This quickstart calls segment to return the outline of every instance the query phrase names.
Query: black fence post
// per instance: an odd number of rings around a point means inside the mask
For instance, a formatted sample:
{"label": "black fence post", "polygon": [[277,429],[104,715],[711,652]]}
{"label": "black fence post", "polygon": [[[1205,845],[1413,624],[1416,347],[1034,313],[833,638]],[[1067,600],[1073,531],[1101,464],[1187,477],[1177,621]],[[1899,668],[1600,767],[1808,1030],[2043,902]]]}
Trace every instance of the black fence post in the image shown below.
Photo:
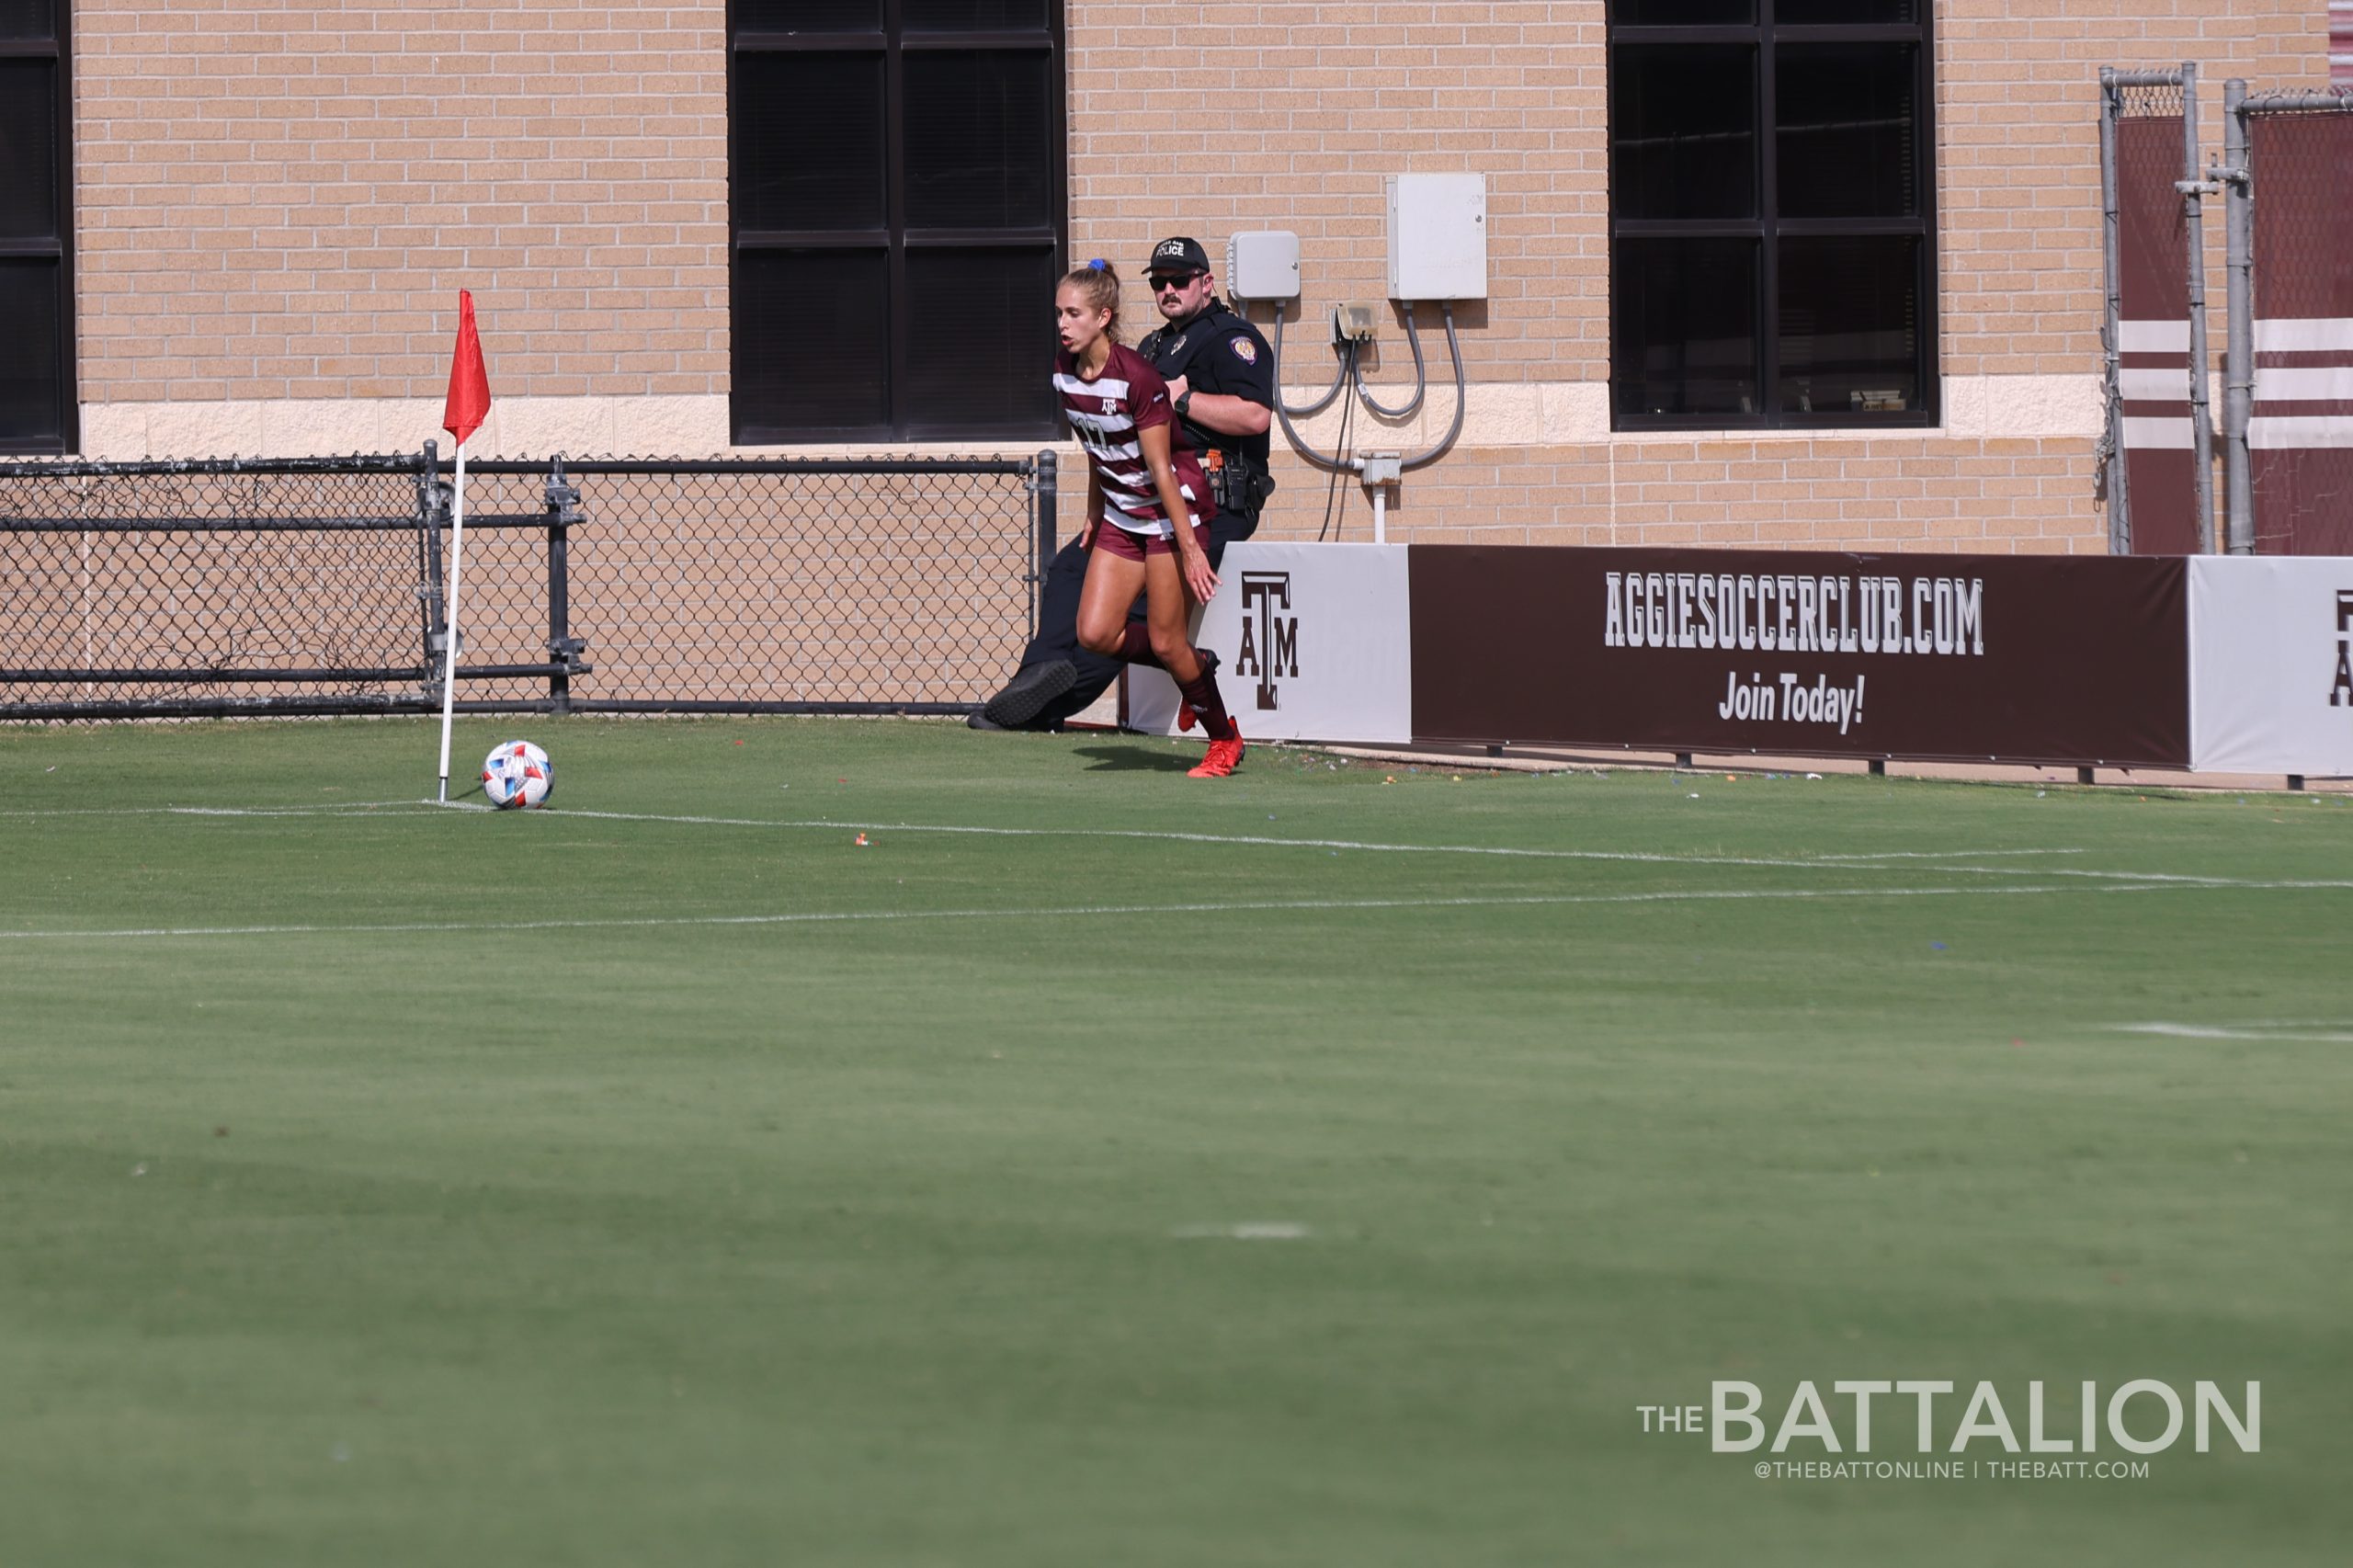
{"label": "black fence post", "polygon": [[1036,542],[1036,557],[1032,579],[1031,609],[1031,633],[1035,636],[1041,622],[1046,578],[1059,547],[1057,534],[1057,458],[1051,450],[1041,450],[1038,455],[1033,505]]}
{"label": "black fence post", "polygon": [[421,469],[417,480],[420,563],[423,579],[417,590],[423,610],[425,694],[437,703],[446,664],[441,652],[447,637],[446,597],[443,579],[442,528],[445,499],[438,476],[438,442],[429,439],[424,444]]}
{"label": "black fence post", "polygon": [[580,520],[578,487],[566,483],[562,455],[553,458],[544,492],[547,513],[548,632],[547,648],[551,657],[550,696],[552,713],[568,715],[572,706],[570,681],[585,642],[569,635],[568,551],[570,525]]}

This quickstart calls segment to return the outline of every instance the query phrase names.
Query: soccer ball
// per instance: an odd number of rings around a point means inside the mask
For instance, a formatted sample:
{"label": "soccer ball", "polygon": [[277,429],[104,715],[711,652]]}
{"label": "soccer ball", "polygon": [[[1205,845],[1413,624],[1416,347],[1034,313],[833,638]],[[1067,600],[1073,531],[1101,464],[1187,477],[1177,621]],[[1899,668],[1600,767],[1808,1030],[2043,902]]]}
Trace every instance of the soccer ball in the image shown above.
{"label": "soccer ball", "polygon": [[485,758],[481,778],[485,796],[494,806],[503,809],[529,809],[542,806],[551,792],[553,782],[552,765],[544,750],[528,741],[502,741]]}

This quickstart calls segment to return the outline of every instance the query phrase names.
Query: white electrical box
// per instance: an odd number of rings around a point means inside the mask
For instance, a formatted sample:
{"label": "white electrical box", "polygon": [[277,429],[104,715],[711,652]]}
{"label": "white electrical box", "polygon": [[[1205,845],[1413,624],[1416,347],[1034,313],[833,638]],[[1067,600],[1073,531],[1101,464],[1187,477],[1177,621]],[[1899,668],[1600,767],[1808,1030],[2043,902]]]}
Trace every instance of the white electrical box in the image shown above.
{"label": "white electrical box", "polygon": [[1409,174],[1386,176],[1389,295],[1400,301],[1483,299],[1487,296],[1485,176],[1476,174]]}
{"label": "white electrical box", "polygon": [[1242,300],[1272,301],[1297,299],[1301,293],[1301,247],[1297,233],[1285,231],[1252,231],[1234,233],[1229,237],[1224,282],[1229,294]]}

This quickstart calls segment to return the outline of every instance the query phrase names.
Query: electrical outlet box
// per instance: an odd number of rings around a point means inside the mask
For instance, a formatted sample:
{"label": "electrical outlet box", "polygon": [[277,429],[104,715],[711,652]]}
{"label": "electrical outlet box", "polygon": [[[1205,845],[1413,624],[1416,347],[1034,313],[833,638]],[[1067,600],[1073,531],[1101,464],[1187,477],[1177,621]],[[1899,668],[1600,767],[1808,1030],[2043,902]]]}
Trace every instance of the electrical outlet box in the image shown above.
{"label": "electrical outlet box", "polygon": [[1403,301],[1483,299],[1487,296],[1485,176],[1476,174],[1406,174],[1385,177],[1388,250],[1388,287],[1391,299]]}
{"label": "electrical outlet box", "polygon": [[1296,233],[1283,231],[1248,231],[1229,236],[1224,282],[1229,294],[1242,300],[1272,301],[1297,299],[1301,293],[1301,245]]}
{"label": "electrical outlet box", "polygon": [[1378,312],[1373,305],[1362,303],[1347,303],[1335,307],[1334,326],[1336,343],[1370,343],[1377,337]]}

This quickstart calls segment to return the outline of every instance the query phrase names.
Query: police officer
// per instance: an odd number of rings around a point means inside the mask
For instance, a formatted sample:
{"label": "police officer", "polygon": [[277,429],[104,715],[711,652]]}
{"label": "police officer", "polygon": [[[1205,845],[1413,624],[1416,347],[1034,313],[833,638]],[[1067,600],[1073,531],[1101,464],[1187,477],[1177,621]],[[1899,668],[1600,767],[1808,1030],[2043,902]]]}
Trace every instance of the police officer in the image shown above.
{"label": "police officer", "polygon": [[[1274,390],[1271,351],[1257,329],[1219,300],[1207,253],[1196,239],[1177,235],[1154,245],[1144,273],[1164,324],[1136,346],[1169,382],[1171,400],[1191,446],[1201,454],[1218,511],[1210,525],[1209,556],[1214,568],[1227,543],[1251,536],[1273,483],[1268,465]],[[969,721],[974,728],[1047,730],[1093,704],[1123,669],[1120,663],[1079,647],[1076,635],[1077,608],[1087,565],[1087,551],[1074,540],[1055,556],[1044,582],[1038,634],[1025,651],[1019,672]]]}

